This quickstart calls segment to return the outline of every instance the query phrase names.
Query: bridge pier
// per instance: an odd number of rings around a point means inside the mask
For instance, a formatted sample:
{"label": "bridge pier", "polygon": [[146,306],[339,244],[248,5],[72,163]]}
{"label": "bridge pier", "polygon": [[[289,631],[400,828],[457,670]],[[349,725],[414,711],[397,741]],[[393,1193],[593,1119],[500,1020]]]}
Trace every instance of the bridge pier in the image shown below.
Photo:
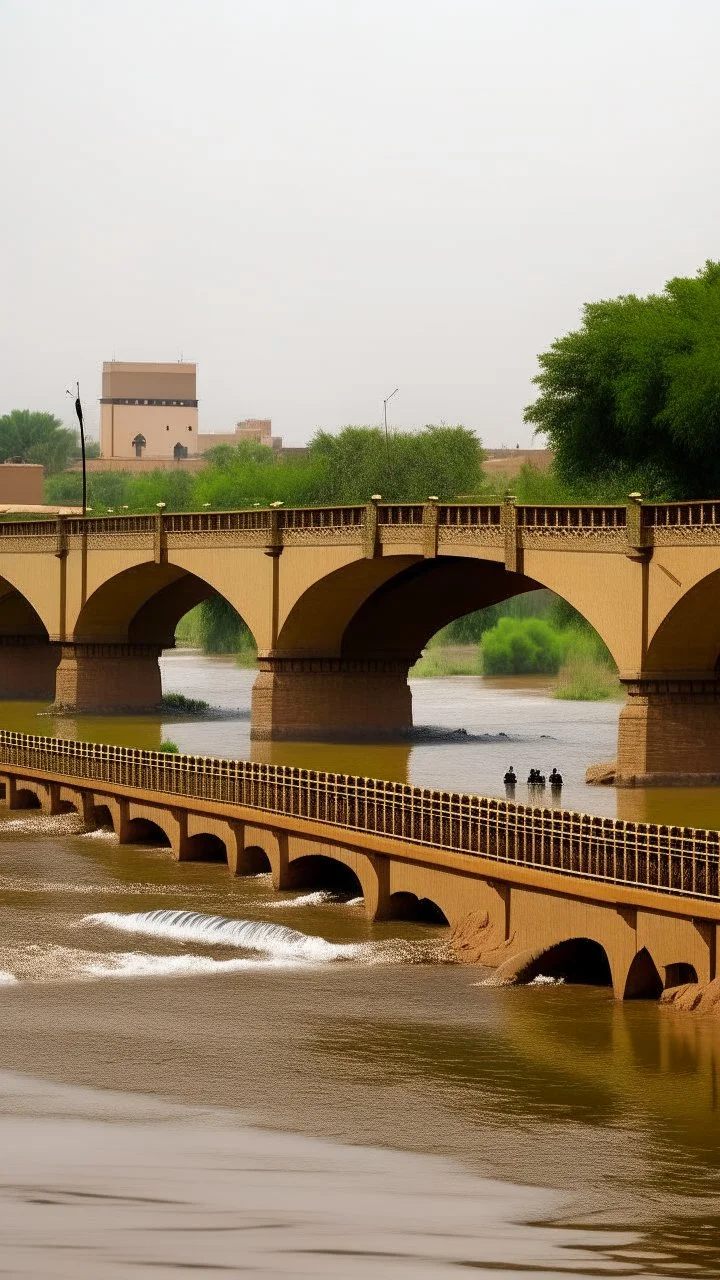
{"label": "bridge pier", "polygon": [[57,672],[55,690],[55,709],[71,711],[143,711],[159,708],[162,694],[161,677],[158,661],[161,651],[161,645],[117,643],[63,643]]}
{"label": "bridge pier", "polygon": [[625,679],[627,702],[620,715],[618,733],[617,781],[627,783],[636,780],[679,782],[720,776],[720,681],[715,673],[700,673],[694,676],[676,678],[671,675],[650,675]]}
{"label": "bridge pier", "polygon": [[412,727],[412,699],[407,677],[408,663],[374,659],[362,660],[319,657],[262,657],[252,693],[251,735],[256,739],[291,739],[384,738],[404,735]]}
{"label": "bridge pier", "polygon": [[28,636],[1,636],[0,641],[0,699],[14,699],[52,700],[55,690],[56,671],[60,655],[60,646],[42,637]]}

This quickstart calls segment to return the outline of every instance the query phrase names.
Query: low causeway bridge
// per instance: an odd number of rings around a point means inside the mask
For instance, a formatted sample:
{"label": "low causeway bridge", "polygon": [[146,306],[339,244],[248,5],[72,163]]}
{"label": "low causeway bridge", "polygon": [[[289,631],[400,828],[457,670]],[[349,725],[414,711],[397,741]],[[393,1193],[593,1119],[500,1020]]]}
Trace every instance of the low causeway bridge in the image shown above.
{"label": "low causeway bridge", "polygon": [[450,924],[459,957],[493,966],[506,978],[529,980],[540,974],[611,985],[618,998],[658,997],[663,989],[687,982],[708,982],[718,975],[718,931],[720,927],[720,836],[718,832],[632,823],[377,780],[240,761],[182,756],[0,731],[0,779],[9,808],[40,808],[49,814],[77,810],[89,826],[112,825],[122,843],[157,841],[170,847],[176,859],[226,861],[232,875],[271,871],[274,888],[327,887],[362,896],[370,919],[429,919]]}
{"label": "low causeway bridge", "polygon": [[159,653],[174,643],[175,626],[186,610],[218,591],[245,619],[258,645],[259,670],[253,691],[252,732],[256,738],[403,734],[413,722],[407,672],[433,633],[456,617],[542,585],[566,599],[597,629],[616,661],[628,698],[620,718],[617,771],[620,779],[690,777],[720,779],[720,607],[720,501],[650,505],[632,496],[627,505],[557,507],[435,502],[295,509],[94,517],[0,523],[0,698],[35,697],[74,711],[144,709],[158,705],[160,694]]}

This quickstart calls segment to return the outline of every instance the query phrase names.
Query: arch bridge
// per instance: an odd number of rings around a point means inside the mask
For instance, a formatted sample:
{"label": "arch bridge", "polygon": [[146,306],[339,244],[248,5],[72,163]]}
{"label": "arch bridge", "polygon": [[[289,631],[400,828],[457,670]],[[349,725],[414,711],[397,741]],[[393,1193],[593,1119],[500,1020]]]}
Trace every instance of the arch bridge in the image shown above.
{"label": "arch bridge", "polygon": [[497,968],[500,978],[527,981],[539,976],[611,986],[618,998],[651,997],[688,982],[708,983],[718,976],[718,931],[720,927],[720,833],[637,824],[364,778],[239,761],[180,756],[0,731],[0,779],[9,808],[40,808],[51,814],[76,809],[89,826],[112,825],[122,843],[164,843],[179,860],[221,861],[238,875],[270,871],[275,889],[326,888],[362,900],[369,919],[411,919],[450,925],[459,958]]}
{"label": "arch bridge", "polygon": [[76,518],[0,523],[0,697],[54,697],[57,706],[78,711],[150,708],[160,703],[159,653],[173,644],[176,624],[188,609],[217,591],[242,614],[258,644],[259,671],[253,691],[252,732],[256,738],[325,738],[346,734],[373,736],[404,733],[413,722],[407,672],[435,631],[459,616],[534,588],[547,587],[572,604],[601,635],[616,662],[628,696],[619,721],[618,777],[720,777],[720,607],[720,502],[580,507],[518,506],[510,499],[502,504],[371,504],[351,507]]}

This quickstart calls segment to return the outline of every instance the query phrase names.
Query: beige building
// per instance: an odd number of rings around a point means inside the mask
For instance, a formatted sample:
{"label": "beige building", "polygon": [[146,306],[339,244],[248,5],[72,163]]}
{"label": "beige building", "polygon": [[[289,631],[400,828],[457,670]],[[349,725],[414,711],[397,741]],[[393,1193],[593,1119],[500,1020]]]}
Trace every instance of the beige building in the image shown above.
{"label": "beige building", "polygon": [[100,427],[101,454],[103,458],[179,458],[198,454],[198,403],[196,389],[196,364],[180,363],[119,362],[113,361],[103,363]]}
{"label": "beige building", "polygon": [[[112,362],[103,363],[100,438],[102,459],[144,463],[144,469],[151,469],[151,464],[162,460],[171,463],[198,458],[208,450],[223,444],[236,445],[244,441],[257,442],[279,451],[282,446],[282,439],[272,437],[270,419],[248,419],[237,423],[233,433],[199,433],[196,379],[196,365],[189,363]],[[104,469],[101,464],[93,469]]]}

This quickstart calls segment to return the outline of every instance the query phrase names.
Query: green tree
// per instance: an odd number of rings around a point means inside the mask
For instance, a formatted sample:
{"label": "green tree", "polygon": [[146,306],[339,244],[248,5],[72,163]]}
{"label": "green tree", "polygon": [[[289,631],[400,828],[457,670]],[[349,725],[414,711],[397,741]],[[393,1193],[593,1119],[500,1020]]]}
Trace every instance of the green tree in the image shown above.
{"label": "green tree", "polygon": [[525,411],[525,418],[548,437],[555,451],[559,480],[575,486],[598,481],[609,495],[639,487],[647,497],[684,498],[720,495],[720,263],[709,260],[694,278],[677,277],[669,281],[661,293],[643,298],[631,295],[585,305],[582,327],[559,339],[539,358],[541,370],[535,380],[541,394]]}
{"label": "green tree", "polygon": [[62,472],[77,456],[79,449],[77,433],[62,426],[61,421],[52,414],[16,409],[0,418],[0,462],[15,460],[43,465],[48,473]]}

